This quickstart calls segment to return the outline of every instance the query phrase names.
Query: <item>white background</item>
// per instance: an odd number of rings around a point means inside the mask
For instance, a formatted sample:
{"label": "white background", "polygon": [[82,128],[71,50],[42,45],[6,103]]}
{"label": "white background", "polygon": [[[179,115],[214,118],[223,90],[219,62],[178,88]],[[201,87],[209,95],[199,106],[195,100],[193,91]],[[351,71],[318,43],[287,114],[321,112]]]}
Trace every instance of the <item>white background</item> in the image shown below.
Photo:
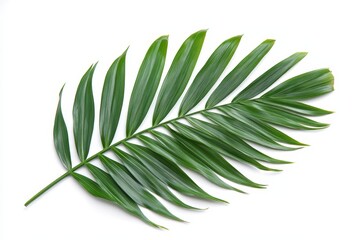
{"label": "white background", "polygon": [[[146,1],[98,1],[0,0],[0,212],[0,239],[182,239],[348,239],[359,239],[360,207],[359,185],[360,181],[359,144],[359,53],[360,34],[359,30],[360,14],[356,1],[226,1],[162,1],[158,0]],[[23,205],[25,201],[64,171],[55,154],[52,141],[52,126],[60,88],[66,82],[63,98],[63,109],[67,125],[71,129],[71,108],[76,87],[82,75],[93,62],[100,61],[94,76],[94,95],[98,109],[103,78],[110,63],[130,45],[127,61],[126,101],[116,139],[121,139],[124,135],[127,102],[141,60],[151,42],[161,35],[170,34],[166,70],[179,45],[191,33],[204,28],[209,29],[196,70],[200,67],[218,44],[227,38],[240,34],[244,36],[227,72],[248,52],[265,38],[277,39],[275,46],[249,79],[253,79],[273,64],[296,51],[308,51],[309,55],[282,79],[311,69],[329,67],[335,76],[335,92],[311,103],[337,112],[318,120],[331,123],[331,127],[322,131],[306,132],[287,131],[293,136],[311,146],[295,152],[270,152],[274,156],[296,162],[283,168],[283,173],[272,174],[246,169],[242,170],[254,180],[269,185],[267,190],[245,189],[251,194],[245,195],[219,189],[209,184],[201,178],[190,173],[205,190],[229,201],[229,205],[204,202],[182,197],[186,201],[196,206],[210,209],[203,212],[186,211],[165,203],[167,207],[180,217],[190,222],[186,224],[170,221],[145,211],[152,220],[171,229],[163,231],[152,228],[112,206],[91,197],[70,178],[63,181],[26,209]],[[96,120],[91,155],[100,149],[98,129]],[[147,128],[151,118],[149,114],[141,128]],[[73,143],[71,143],[73,161],[77,163]],[[176,109],[169,117],[176,116]]]}

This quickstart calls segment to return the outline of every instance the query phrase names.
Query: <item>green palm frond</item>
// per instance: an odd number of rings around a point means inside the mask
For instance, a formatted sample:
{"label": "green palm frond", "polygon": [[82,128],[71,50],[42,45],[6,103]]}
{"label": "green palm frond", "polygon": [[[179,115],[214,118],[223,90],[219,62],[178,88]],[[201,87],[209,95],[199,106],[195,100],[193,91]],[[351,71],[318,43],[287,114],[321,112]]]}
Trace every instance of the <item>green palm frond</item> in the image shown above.
{"label": "green palm frond", "polygon": [[[181,102],[177,118],[163,121],[183,94],[192,75],[202,48],[206,33],[203,29],[188,37],[177,52],[167,73],[163,75],[168,43],[167,35],[160,37],[150,46],[140,67],[130,99],[127,113],[126,130],[126,138],[114,143],[113,139],[119,122],[124,98],[126,51],[112,63],[106,75],[103,87],[99,114],[100,134],[103,149],[90,157],[88,155],[94,127],[95,111],[92,89],[92,78],[97,64],[91,66],[81,80],[77,90],[73,107],[73,130],[76,149],[81,162],[73,168],[70,153],[68,133],[61,109],[61,92],[54,125],[54,144],[59,157],[67,172],[46,187],[27,202],[26,206],[46,191],[66,177],[71,176],[88,192],[94,196],[109,201],[152,226],[162,227],[150,221],[140,210],[140,206],[173,220],[183,221],[168,211],[154,194],[178,206],[189,209],[198,209],[180,200],[170,189],[186,195],[207,200],[225,202],[225,200],[211,195],[198,186],[183,169],[192,170],[219,187],[240,192],[244,191],[222,180],[221,177],[237,184],[255,188],[264,188],[264,186],[249,179],[230,163],[228,158],[264,171],[280,171],[266,164],[285,164],[289,162],[271,157],[258,150],[256,146],[287,151],[297,149],[306,145],[294,139],[277,128],[278,126],[291,129],[306,130],[322,129],[329,125],[311,119],[308,117],[325,115],[332,112],[308,105],[300,101],[317,97],[333,91],[333,74],[327,69],[319,69],[305,73],[284,81],[275,87],[270,87],[305,57],[306,53],[300,52],[292,55],[276,64],[245,87],[230,103],[220,104],[222,100],[238,88],[273,46],[275,40],[266,40],[253,50],[226,75],[210,95],[203,110],[192,111],[210,91],[223,73],[234,54],[241,40],[241,36],[235,36],[220,44],[195,76]],[[145,130],[136,132],[146,116],[153,101],[156,107],[152,115],[153,125]],[[92,179],[75,171],[83,167],[92,174]],[[90,163],[96,159],[100,160],[102,168]],[[160,80],[162,75],[166,76],[160,87]],[[138,140],[137,144],[133,143],[134,138]],[[154,101],[158,88],[159,93]]]}

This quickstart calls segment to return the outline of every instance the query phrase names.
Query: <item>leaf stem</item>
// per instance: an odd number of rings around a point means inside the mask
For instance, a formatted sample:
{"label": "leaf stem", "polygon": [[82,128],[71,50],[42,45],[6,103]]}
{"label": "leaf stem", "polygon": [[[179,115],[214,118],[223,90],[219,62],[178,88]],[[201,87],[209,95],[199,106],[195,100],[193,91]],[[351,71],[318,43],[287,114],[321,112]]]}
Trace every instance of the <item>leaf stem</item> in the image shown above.
{"label": "leaf stem", "polygon": [[27,206],[30,204],[44,193],[47,191],[59,182],[63,180],[65,178],[70,175],[70,171],[66,172],[62,175],[56,179],[40,191],[28,200],[24,205]]}
{"label": "leaf stem", "polygon": [[117,146],[128,140],[136,137],[137,136],[150,131],[151,130],[165,125],[183,118],[187,117],[207,111],[232,104],[234,103],[229,103],[227,104],[221,105],[201,110],[195,112],[180,116],[175,118],[156,125],[141,131],[123,139],[103,149],[97,153],[88,158],[69,170],[49,184],[28,200],[24,205],[27,206],[31,204],[31,203],[58,183],[67,177],[71,175],[75,171],[85,165],[91,161],[95,159],[100,155],[106,152],[112,148]]}

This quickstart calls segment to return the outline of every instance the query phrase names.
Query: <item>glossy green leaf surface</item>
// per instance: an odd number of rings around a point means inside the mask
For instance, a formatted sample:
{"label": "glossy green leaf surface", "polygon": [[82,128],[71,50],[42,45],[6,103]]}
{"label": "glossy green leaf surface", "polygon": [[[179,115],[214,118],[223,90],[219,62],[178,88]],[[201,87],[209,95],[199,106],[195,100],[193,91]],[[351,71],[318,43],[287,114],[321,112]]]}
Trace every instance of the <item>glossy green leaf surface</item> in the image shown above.
{"label": "glossy green leaf surface", "polygon": [[105,192],[109,195],[114,202],[123,209],[131,214],[136,216],[148,224],[155,227],[164,228],[152,222],[142,213],[140,209],[137,205],[117,184],[110,175],[103,170],[91,164],[86,164],[87,167],[96,180],[96,181],[103,190]]}
{"label": "glossy green leaf surface", "polygon": [[307,53],[300,52],[294,54],[278,63],[252,82],[233,99],[234,102],[241,100],[247,99],[251,99],[261,93],[269,87],[275,82],[283,75],[300,61],[305,57]]}
{"label": "glossy green leaf surface", "polygon": [[289,111],[298,114],[310,116],[321,116],[329,114],[333,113],[332,112],[327,110],[322,109],[312,106],[299,102],[292,100],[284,100],[280,98],[270,98],[272,99],[260,98],[262,99],[257,99],[256,102],[258,102],[275,107],[282,111]]}
{"label": "glossy green leaf surface", "polygon": [[147,52],[138,72],[138,73],[132,92],[129,105],[128,112],[126,127],[126,135],[129,136],[133,134],[138,128],[144,119],[147,113],[152,102],[158,87],[163,70],[165,62],[168,42],[168,36],[162,36],[155,41],[150,47]]}
{"label": "glossy green leaf surface", "polygon": [[242,137],[230,131],[226,131],[221,127],[212,123],[207,122],[191,117],[187,119],[190,124],[203,132],[208,134],[215,138],[218,138],[225,143],[229,145],[248,156],[252,158],[257,160],[274,164],[284,164],[288,162],[272,158],[260,152],[250,145],[245,142]]}
{"label": "glossy green leaf surface", "polygon": [[59,100],[55,118],[53,132],[53,136],[55,148],[60,160],[66,169],[70,170],[72,166],[71,162],[71,159],[69,145],[68,133],[66,125],[63,116],[61,106],[61,101],[62,93],[64,86],[63,86],[59,94]]}
{"label": "glossy green leaf surface", "polygon": [[163,120],[173,107],[183,92],[191,76],[194,69],[200,53],[204,40],[206,33],[204,29],[193,34],[188,38],[187,38],[178,51],[170,67],[162,85],[157,99],[153,116],[153,126],[159,123]]}
{"label": "glossy green leaf surface", "polygon": [[72,175],[74,178],[87,192],[96,197],[111,201],[113,202],[113,200],[96,182],[89,178],[83,175],[77,173],[73,173]]}
{"label": "glossy green leaf surface", "polygon": [[[206,58],[196,66],[202,49],[206,31],[202,30],[193,34],[185,40],[176,53],[168,69],[164,68],[168,45],[168,36],[162,36],[154,41],[149,48],[141,64],[132,90],[124,87],[132,85],[125,83],[126,51],[113,62],[106,74],[99,106],[99,127],[102,146],[93,156],[88,156],[90,149],[95,116],[95,106],[92,88],[92,80],[96,65],[91,66],[81,79],[76,92],[73,108],[73,124],[74,140],[80,163],[75,166],[71,166],[69,138],[61,107],[61,90],[56,113],[53,132],[55,148],[61,163],[66,167],[67,171],[36,194],[25,203],[25,207],[69,175],[89,194],[117,206],[152,226],[163,228],[148,219],[141,211],[141,207],[173,220],[182,221],[167,209],[171,209],[160,198],[171,204],[187,209],[200,209],[190,205],[182,200],[183,195],[208,201],[227,202],[204,190],[207,184],[213,184],[220,188],[244,193],[239,188],[265,188],[264,184],[259,184],[254,175],[263,174],[267,171],[280,171],[280,164],[287,164],[291,162],[272,157],[273,150],[291,151],[308,146],[300,140],[293,138],[293,129],[301,131],[323,129],[329,125],[319,122],[319,117],[333,112],[302,102],[332,92],[334,88],[334,77],[329,69],[323,68],[311,71],[282,80],[284,74],[291,74],[290,70],[307,55],[302,52],[296,53],[274,65],[252,81],[245,81],[273,46],[275,40],[265,40],[241,60],[236,60],[235,53],[241,39],[241,35],[223,41],[212,53],[202,53]],[[154,106],[153,125],[138,131],[148,112]],[[218,105],[242,84],[246,84],[232,101]],[[126,131],[126,137],[122,139],[114,139],[119,122],[121,126],[121,131]],[[231,60],[239,62],[224,78],[222,76]],[[178,117],[164,121],[168,113],[179,112]],[[207,101],[204,109],[192,110],[203,100]],[[92,179],[79,173],[84,167],[91,173]],[[213,92],[210,92],[220,78],[223,78]],[[127,114],[122,110],[129,99]],[[285,158],[291,152],[285,152],[281,155]],[[102,164],[101,169],[92,163]],[[180,97],[183,101],[176,107]],[[162,74],[165,78],[160,85]],[[124,98],[131,93],[130,99]],[[94,96],[101,96],[97,91]],[[244,168],[251,168],[251,173]],[[119,121],[128,117],[126,121]]]}
{"label": "glossy green leaf surface", "polygon": [[157,199],[132,177],[125,167],[121,164],[101,154],[99,157],[102,163],[106,168],[111,176],[121,189],[135,202],[140,205],[168,218],[175,220],[182,221],[182,220],[175,216],[166,209]]}
{"label": "glossy green leaf surface", "polygon": [[[195,159],[188,153],[184,152],[184,149],[180,146],[178,142],[174,141],[171,137],[164,135],[158,132],[152,132],[161,142],[156,141],[148,137],[144,136],[138,138],[147,146],[155,152],[159,154],[164,156],[175,163],[183,167],[191,170],[198,173],[204,177],[211,182],[226,189],[237,190],[228,184],[223,181],[211,170],[207,168],[201,163],[200,163]],[[182,188],[177,188],[178,191],[190,196],[193,196],[209,200],[224,202],[227,202],[217,198],[210,195],[203,190],[198,186],[193,186],[189,189],[183,186],[179,186]],[[177,152],[174,151],[177,150]]]}
{"label": "glossy green leaf surface", "polygon": [[235,133],[240,136],[244,139],[258,144],[266,147],[275,149],[280,150],[292,150],[292,148],[284,146],[278,143],[272,139],[263,134],[262,132],[257,129],[252,128],[251,126],[242,122],[227,116],[220,114],[210,112],[202,114],[216,124],[221,127],[225,130]]}
{"label": "glossy green leaf surface", "polygon": [[236,50],[242,36],[236,36],[229,39],[224,42],[214,51],[205,64],[196,76],[185,95],[183,100],[180,106],[179,117],[185,114],[198,104],[209,91],[216,82],[228,64]]}
{"label": "glossy green leaf surface", "polygon": [[94,101],[92,90],[92,79],[93,75],[96,65],[92,65],[87,71],[82,78],[78,86],[77,91],[75,97],[73,108],[73,128],[75,144],[76,148],[79,158],[83,161],[87,158],[89,151],[94,124],[94,118],[95,114]]}
{"label": "glossy green leaf surface", "polygon": [[263,95],[265,97],[272,97],[285,99],[292,100],[303,100],[317,97],[325,94],[330,92],[334,90],[334,77],[329,69],[319,69],[302,74],[292,78],[280,84]]}
{"label": "glossy green leaf surface", "polygon": [[221,176],[227,179],[236,183],[244,185],[259,188],[263,186],[253,182],[247,178],[236,169],[229,163],[219,154],[215,151],[204,144],[185,138],[178,134],[174,131],[171,131],[171,134],[176,137],[180,143],[197,157],[201,161],[207,166],[215,172]]}
{"label": "glossy green leaf surface", "polygon": [[[158,154],[150,149],[140,145],[130,143],[126,143],[125,146],[133,153],[138,157],[137,160],[142,163],[145,167],[164,183],[175,189],[179,190],[181,193],[181,189],[185,186],[189,188],[197,189],[198,188],[189,176],[180,168],[175,164],[161,155]],[[198,209],[185,204],[174,195],[172,194],[165,198],[165,199],[179,206],[191,209]]]}
{"label": "glossy green leaf surface", "polygon": [[[191,209],[197,209],[184,203],[171,192],[167,187],[169,181],[165,181],[159,178],[156,171],[152,168],[147,167],[148,165],[143,164],[142,158],[138,158],[122,151],[118,149],[114,148],[113,151],[123,163],[135,178],[139,182],[148,189],[162,197],[167,200],[179,206]],[[170,187],[175,188],[171,181]]]}
{"label": "glossy green leaf surface", "polygon": [[234,105],[234,109],[235,108],[245,112],[254,119],[259,119],[269,123],[277,125],[288,128],[300,130],[308,130],[319,129],[324,128],[328,126],[328,124],[318,122],[302,116],[288,111],[282,111],[275,107],[263,104],[259,102],[247,102],[240,105]]}
{"label": "glossy green leaf surface", "polygon": [[[170,159],[184,167],[198,173],[204,177],[211,182],[223,188],[240,192],[242,191],[228,184],[218,177],[217,173],[213,169],[209,168],[207,164],[205,164],[203,160],[194,154],[188,151],[189,150],[176,139],[167,135],[156,131],[150,132],[163,144],[160,144],[161,148],[165,147],[169,158]],[[211,196],[209,199],[219,201],[226,202],[226,201]],[[148,142],[144,142],[145,144],[149,144],[149,138]]]}
{"label": "glossy green leaf surface", "polygon": [[203,143],[222,155],[243,163],[249,164],[259,169],[264,170],[274,170],[263,165],[258,162],[253,158],[245,154],[234,147],[230,144],[224,141],[222,137],[225,137],[221,134],[219,137],[202,132],[195,128],[186,125],[181,123],[172,123],[178,131],[178,134],[180,134],[187,138],[191,139],[200,143]]}
{"label": "glossy green leaf surface", "polygon": [[232,92],[243,82],[259,63],[263,58],[270,50],[274,44],[274,40],[266,40],[262,43],[245,57],[222,81],[219,85],[214,91],[209,98],[206,104],[206,108],[210,108],[215,106]]}
{"label": "glossy green leaf surface", "polygon": [[301,143],[284,133],[278,130],[265,122],[260,121],[256,119],[252,119],[246,112],[239,111],[234,107],[229,107],[225,108],[221,108],[221,111],[230,117],[231,117],[241,122],[248,127],[248,128],[259,132],[270,139],[274,140],[274,141],[291,145],[303,146],[307,144],[305,144]]}
{"label": "glossy green leaf surface", "polygon": [[111,143],[115,134],[118,124],[121,112],[123,101],[124,96],[125,78],[125,68],[126,50],[121,56],[116,59],[110,67],[106,75],[103,87],[101,100],[99,121],[100,125],[100,134],[103,147],[108,147]]}

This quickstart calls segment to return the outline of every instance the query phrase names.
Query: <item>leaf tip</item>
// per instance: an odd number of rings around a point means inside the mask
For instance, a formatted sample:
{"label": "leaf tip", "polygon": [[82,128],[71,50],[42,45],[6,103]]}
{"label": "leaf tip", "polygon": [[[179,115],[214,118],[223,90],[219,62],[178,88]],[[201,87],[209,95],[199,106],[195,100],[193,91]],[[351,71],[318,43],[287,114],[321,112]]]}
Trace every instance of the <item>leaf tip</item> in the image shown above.
{"label": "leaf tip", "polygon": [[276,41],[275,39],[266,39],[263,43],[265,44],[274,45]]}
{"label": "leaf tip", "polygon": [[168,228],[163,226],[159,225],[156,224],[156,227],[162,230],[170,230]]}
{"label": "leaf tip", "polygon": [[297,57],[301,59],[305,57],[308,53],[309,52],[297,52],[296,55],[299,56]]}
{"label": "leaf tip", "polygon": [[169,35],[167,34],[168,35],[163,35],[156,40],[158,41],[168,41]]}
{"label": "leaf tip", "polygon": [[279,164],[294,164],[294,162],[288,161],[281,160],[283,161]]}
{"label": "leaf tip", "polygon": [[242,34],[238,35],[237,35],[229,39],[230,40],[235,40],[240,41],[243,36]]}
{"label": "leaf tip", "polygon": [[123,53],[123,55],[126,55],[128,50],[129,50],[130,46],[131,45],[127,46],[127,47]]}
{"label": "leaf tip", "polygon": [[59,98],[61,98],[63,90],[66,84],[65,82],[61,88],[61,89],[59,93]]}
{"label": "leaf tip", "polygon": [[202,29],[194,33],[194,35],[198,34],[202,35],[206,35],[206,34],[208,30],[209,29]]}
{"label": "leaf tip", "polygon": [[91,66],[92,70],[94,71],[99,61],[97,61],[92,65]]}
{"label": "leaf tip", "polygon": [[249,194],[248,193],[244,191],[237,188],[233,188],[233,190],[239,193],[245,194]]}

